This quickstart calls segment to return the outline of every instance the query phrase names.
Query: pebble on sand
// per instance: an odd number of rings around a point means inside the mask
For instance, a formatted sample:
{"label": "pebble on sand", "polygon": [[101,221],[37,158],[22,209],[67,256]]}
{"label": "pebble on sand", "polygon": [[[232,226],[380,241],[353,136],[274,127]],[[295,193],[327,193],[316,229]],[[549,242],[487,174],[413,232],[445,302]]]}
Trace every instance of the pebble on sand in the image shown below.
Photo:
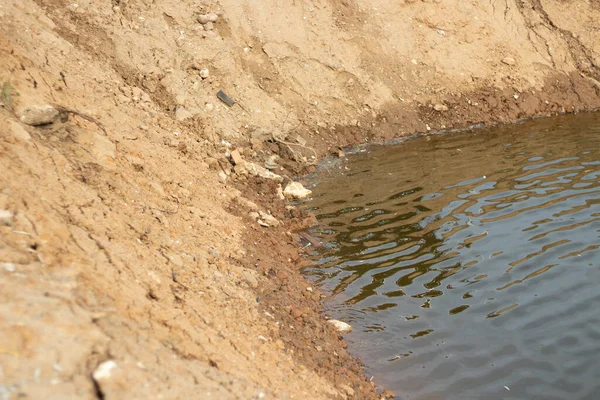
{"label": "pebble on sand", "polygon": [[506,57],[502,59],[502,62],[507,65],[511,66],[516,64],[516,60],[514,58],[510,57]]}
{"label": "pebble on sand", "polygon": [[0,209],[0,225],[4,225],[8,226],[12,225],[14,215],[12,211]]}
{"label": "pebble on sand", "polygon": [[113,360],[107,360],[99,365],[94,371],[92,375],[94,380],[97,381],[111,377],[111,371],[115,368],[117,367],[117,363]]}
{"label": "pebble on sand", "polygon": [[205,68],[200,69],[200,70],[199,74],[202,79],[205,79],[209,77],[209,69],[205,67]]}
{"label": "pebble on sand", "polygon": [[299,199],[306,198],[312,194],[311,190],[305,188],[301,183],[297,182],[292,182],[286,186],[283,192],[284,196]]}
{"label": "pebble on sand", "polygon": [[4,263],[2,264],[4,268],[7,272],[15,272],[16,268],[15,268],[14,264],[10,263]]}
{"label": "pebble on sand", "polygon": [[234,165],[243,165],[244,160],[243,159],[240,153],[238,149],[231,151],[230,156],[231,160]]}
{"label": "pebble on sand", "polygon": [[343,333],[348,333],[352,331],[352,326],[344,322],[337,320],[328,320],[327,322],[334,326],[334,327],[338,332]]}
{"label": "pebble on sand", "polygon": [[35,105],[35,106],[30,107],[23,110],[19,119],[21,123],[33,126],[37,126],[51,124],[57,121],[60,115],[60,113],[57,109],[50,105],[40,106]]}
{"label": "pebble on sand", "polygon": [[201,24],[213,23],[217,21],[218,17],[219,16],[215,13],[209,13],[200,15],[197,17],[197,21]]}

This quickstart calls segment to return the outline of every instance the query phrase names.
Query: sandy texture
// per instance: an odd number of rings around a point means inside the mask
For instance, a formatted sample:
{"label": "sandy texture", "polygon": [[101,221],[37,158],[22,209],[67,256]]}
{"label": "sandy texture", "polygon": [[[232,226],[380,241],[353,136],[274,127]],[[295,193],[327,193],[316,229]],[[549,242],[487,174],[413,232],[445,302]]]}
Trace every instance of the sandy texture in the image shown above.
{"label": "sandy texture", "polygon": [[[596,0],[417,1],[349,0],[223,0],[219,2],[193,0],[129,1],[1,0],[0,5],[0,315],[0,399],[29,398],[171,399],[186,398],[378,398],[375,390],[345,349],[345,342],[320,316],[320,294],[299,276],[300,260],[292,230],[310,221],[279,198],[280,182],[250,176],[266,165],[284,180],[342,146],[390,139],[404,134],[600,108],[600,3]],[[33,126],[20,119],[25,108],[50,105],[54,107]],[[216,98],[220,89],[236,102],[231,108]]]}

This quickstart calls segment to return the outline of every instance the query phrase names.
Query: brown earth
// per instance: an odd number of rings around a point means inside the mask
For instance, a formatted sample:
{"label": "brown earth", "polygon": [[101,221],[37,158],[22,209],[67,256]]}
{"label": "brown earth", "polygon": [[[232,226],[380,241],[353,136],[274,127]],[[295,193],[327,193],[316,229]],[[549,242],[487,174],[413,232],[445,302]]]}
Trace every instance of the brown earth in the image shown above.
{"label": "brown earth", "polygon": [[[320,294],[298,275],[302,262],[293,230],[311,221],[277,197],[278,183],[248,176],[246,167],[232,164],[227,156],[236,147],[241,157],[262,165],[268,159],[278,174],[292,176],[342,147],[409,134],[600,108],[600,2],[596,0],[417,1],[351,0],[167,0],[155,1],[127,0],[0,0],[0,172],[0,399],[33,398],[167,399],[190,398],[378,398],[357,362],[348,355],[344,340],[321,318]],[[35,127],[18,122],[23,108],[52,103],[62,114],[53,124]],[[249,212],[271,213],[282,225],[262,228]],[[197,17],[210,11],[219,14],[214,26],[199,24]],[[220,88],[237,102],[231,109],[216,98]]]}

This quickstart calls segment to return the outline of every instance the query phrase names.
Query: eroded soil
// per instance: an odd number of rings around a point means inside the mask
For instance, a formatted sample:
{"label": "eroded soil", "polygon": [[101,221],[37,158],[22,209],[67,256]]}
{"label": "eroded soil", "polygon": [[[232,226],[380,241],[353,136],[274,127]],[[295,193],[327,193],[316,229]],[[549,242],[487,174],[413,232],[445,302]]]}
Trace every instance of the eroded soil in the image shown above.
{"label": "eroded soil", "polygon": [[[321,318],[321,294],[298,275],[302,264],[293,230],[311,221],[278,197],[278,183],[252,176],[229,158],[235,148],[242,157],[289,179],[344,146],[391,139],[402,135],[600,108],[600,7],[597,0],[405,1],[262,0],[182,1],[4,0],[0,2],[0,82],[2,89],[0,116],[0,322],[0,398],[169,398],[376,398],[380,396],[345,349],[345,341]],[[19,122],[23,108],[50,103],[64,112],[53,124],[34,127]],[[263,228],[249,213],[269,213],[282,225]],[[212,27],[198,22],[198,16],[212,11],[219,15]],[[231,108],[216,99],[221,89],[237,103]]]}

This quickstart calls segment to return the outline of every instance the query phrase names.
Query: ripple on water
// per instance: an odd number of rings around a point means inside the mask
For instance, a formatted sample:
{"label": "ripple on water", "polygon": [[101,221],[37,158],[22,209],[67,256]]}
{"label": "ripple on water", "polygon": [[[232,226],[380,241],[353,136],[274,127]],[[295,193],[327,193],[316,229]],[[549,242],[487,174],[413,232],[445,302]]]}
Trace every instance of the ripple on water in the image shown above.
{"label": "ripple on water", "polygon": [[463,134],[411,140],[399,146],[375,148],[350,156],[344,173],[328,171],[317,174],[313,200],[308,204],[320,223],[309,232],[326,244],[312,253],[318,266],[305,272],[331,294],[327,307],[330,313],[355,325],[354,333],[350,335],[351,350],[365,362],[367,369],[381,384],[410,399],[595,399],[600,391],[600,251],[600,117],[594,114],[569,118],[558,118]]}

